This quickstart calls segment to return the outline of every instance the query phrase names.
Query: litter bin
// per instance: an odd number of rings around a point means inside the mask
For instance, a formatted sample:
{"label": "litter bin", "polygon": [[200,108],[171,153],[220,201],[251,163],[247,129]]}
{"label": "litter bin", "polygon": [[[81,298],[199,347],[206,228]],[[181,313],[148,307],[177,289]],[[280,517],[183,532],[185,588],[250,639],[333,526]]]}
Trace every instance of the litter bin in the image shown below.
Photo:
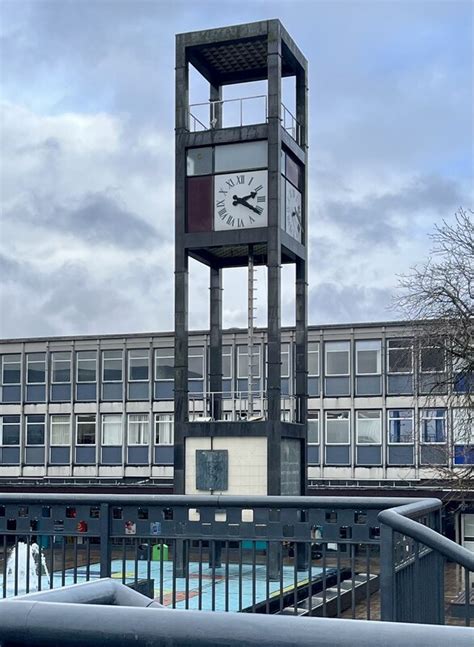
{"label": "litter bin", "polygon": [[149,558],[150,552],[150,548],[149,544],[145,543],[144,544],[140,544],[138,547],[138,560],[141,561],[147,561]]}
{"label": "litter bin", "polygon": [[160,561],[161,559],[161,549],[163,549],[163,560],[166,561],[168,560],[168,545],[164,544],[160,545],[161,544],[155,544],[152,548],[152,561]]}

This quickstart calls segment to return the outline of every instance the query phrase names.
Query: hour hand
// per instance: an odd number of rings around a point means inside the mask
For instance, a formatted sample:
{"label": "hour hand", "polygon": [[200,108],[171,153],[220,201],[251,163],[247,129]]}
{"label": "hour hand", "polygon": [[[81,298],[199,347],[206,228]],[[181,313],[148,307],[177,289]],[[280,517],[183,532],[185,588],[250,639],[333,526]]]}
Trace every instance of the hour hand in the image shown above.
{"label": "hour hand", "polygon": [[251,210],[260,215],[260,211],[252,205],[249,204],[245,198],[238,198],[240,197],[234,195],[233,198],[233,205],[236,206],[237,204],[241,204],[241,205],[246,207]]}

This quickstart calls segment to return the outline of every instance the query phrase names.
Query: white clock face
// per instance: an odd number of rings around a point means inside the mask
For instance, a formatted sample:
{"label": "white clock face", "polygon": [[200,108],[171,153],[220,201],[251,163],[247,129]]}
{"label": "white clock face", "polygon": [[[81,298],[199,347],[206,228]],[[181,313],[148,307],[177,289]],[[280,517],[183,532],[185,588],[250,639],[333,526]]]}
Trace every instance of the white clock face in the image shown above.
{"label": "white clock face", "polygon": [[222,174],[214,176],[214,230],[232,230],[262,227],[267,226],[267,216],[268,212],[267,201],[267,170],[241,171],[228,174]]}
{"label": "white clock face", "polygon": [[287,181],[286,184],[286,226],[285,228],[288,234],[294,238],[300,243],[302,239],[302,205],[301,194],[292,184]]}

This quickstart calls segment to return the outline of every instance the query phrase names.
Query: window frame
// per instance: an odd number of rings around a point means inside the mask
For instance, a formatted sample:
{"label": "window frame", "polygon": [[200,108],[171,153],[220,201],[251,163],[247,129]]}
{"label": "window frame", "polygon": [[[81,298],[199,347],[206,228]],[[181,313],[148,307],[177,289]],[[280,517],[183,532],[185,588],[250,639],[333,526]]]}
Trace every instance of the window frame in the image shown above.
{"label": "window frame", "polygon": [[[46,352],[36,352],[26,353],[26,386],[41,386],[46,384],[47,378],[47,371]],[[43,381],[36,381],[30,382],[29,378],[30,364],[43,364]],[[44,359],[40,360],[31,360],[30,357],[34,355],[42,355]]]}
{"label": "window frame", "polygon": [[[244,344],[237,344],[237,380],[248,380],[248,345]],[[258,350],[258,353],[253,352],[253,356],[258,355],[258,373],[252,376],[256,379],[261,379],[261,364],[262,350],[261,352],[262,344],[260,343],[255,343],[253,348]],[[246,369],[247,373],[244,377],[240,373],[240,358],[245,356],[246,360]],[[241,353],[241,349],[245,349]]]}
{"label": "window frame", "polygon": [[[97,447],[97,414],[84,413],[82,414],[77,414],[75,422],[75,442],[76,446],[81,447]],[[85,424],[92,424],[90,420],[86,423],[79,419],[85,417],[94,418],[94,443],[80,443],[78,439],[80,434],[78,434],[80,425]]]}
{"label": "window frame", "polygon": [[[101,447],[123,447],[123,438],[124,434],[123,423],[123,413],[105,413],[101,415]],[[106,418],[110,418],[111,417],[118,418],[120,421],[120,443],[111,443],[105,441],[105,434],[104,434],[107,424],[112,424],[106,422]]]}
{"label": "window frame", "polygon": [[[375,447],[380,447],[383,442],[383,426],[382,409],[356,409],[355,412],[355,429],[356,445],[365,447],[370,446]],[[364,442],[359,439],[359,420],[360,422],[359,413],[378,413],[379,429],[379,442]]]}
{"label": "window frame", "polygon": [[[351,342],[347,340],[333,340],[324,342],[325,362],[324,372],[325,378],[340,377],[350,377],[351,373],[351,360],[350,356],[351,346]],[[334,344],[346,345],[347,350],[345,350],[347,357],[347,373],[328,373],[328,353],[342,352],[341,348],[337,350],[336,349],[332,350],[328,347],[331,345],[336,345]]]}
{"label": "window frame", "polygon": [[[414,340],[410,337],[395,337],[386,340],[386,362],[387,364],[386,369],[387,375],[414,375],[415,363],[414,361],[415,357]],[[410,350],[411,366],[411,371],[395,371],[391,370],[390,365],[390,350],[399,350],[401,349],[406,349]],[[410,345],[404,346],[400,346],[393,348],[390,347],[391,343],[395,342],[399,342],[405,341]]]}
{"label": "window frame", "polygon": [[[154,442],[155,446],[160,447],[167,447],[174,446],[174,418],[173,414],[169,413],[161,412],[155,412],[154,419]],[[158,430],[161,424],[171,424],[171,438],[172,442],[168,443],[158,442],[159,438]],[[161,420],[158,418],[166,416],[170,419],[166,420]]]}
{"label": "window frame", "polygon": [[[351,421],[350,410],[347,409],[343,410],[325,410],[324,414],[325,426],[325,446],[351,446]],[[338,415],[345,414],[347,415],[346,419],[348,424],[348,442],[328,442],[328,416],[331,414],[336,414]]]}
{"label": "window frame", "polygon": [[[70,447],[72,442],[72,435],[71,414],[55,414],[50,414],[49,419],[49,441],[50,447]],[[65,443],[59,443],[53,442],[53,431],[54,419],[59,417],[62,418],[67,418],[68,420],[69,437],[69,441]]]}
{"label": "window frame", "polygon": [[[148,383],[150,380],[150,368],[149,353],[149,349],[145,348],[133,348],[127,350],[127,377],[128,383]],[[146,359],[147,374],[147,378],[134,379],[131,377],[132,361],[134,359]],[[132,357],[132,353],[140,353],[140,352],[144,354],[134,357]]]}
{"label": "window frame", "polygon": [[[233,346],[228,344],[222,346],[222,355],[223,359],[222,368],[222,380],[232,380],[233,378],[234,369]],[[224,365],[224,357],[228,357],[230,366],[230,374],[228,375],[225,374]],[[227,351],[228,348],[228,353]]]}
{"label": "window frame", "polygon": [[[101,357],[102,362],[101,369],[101,374],[102,384],[119,384],[123,383],[124,374],[124,370],[123,362],[124,356],[123,349],[103,349]],[[111,380],[105,378],[105,370],[107,361],[117,361],[120,360],[121,374],[121,378],[118,380]],[[116,357],[108,358],[106,357],[106,353],[120,353],[120,358]]]}
{"label": "window frame", "polygon": [[[199,345],[195,346],[188,346],[188,381],[204,381],[206,374],[206,349],[205,345]],[[189,375],[190,371],[189,364],[190,366],[190,358],[200,358],[202,363],[202,371],[200,377],[192,377]],[[195,354],[191,353],[195,352]]]}
{"label": "window frame", "polygon": [[[291,375],[291,342],[281,342],[280,353],[281,375],[281,379],[289,379]],[[283,356],[287,354],[288,362],[288,370],[286,374],[283,373]],[[283,347],[286,346],[287,350],[283,351]]]}
{"label": "window frame", "polygon": [[468,431],[468,436],[461,441],[458,439],[458,435],[456,429],[457,425],[456,423],[457,413],[465,411],[466,412],[471,411],[466,407],[453,407],[451,411],[452,423],[452,430],[453,446],[458,447],[474,447],[474,414],[471,414],[471,428],[469,432]]}
{"label": "window frame", "polygon": [[[420,437],[419,435],[420,444],[425,445],[446,445],[448,441],[448,426],[447,409],[443,407],[425,407],[419,409],[419,421]],[[437,420],[442,418],[444,421],[444,440],[440,441],[426,441],[423,439],[424,433],[424,420]],[[444,413],[443,418],[439,417],[431,418],[425,417],[424,413],[428,411],[443,411]]]}
{"label": "window frame", "polygon": [[[416,427],[415,422],[415,410],[412,408],[404,407],[399,408],[393,408],[387,409],[387,444],[390,446],[413,446],[415,442]],[[410,417],[412,425],[411,434],[412,440],[409,442],[397,442],[390,440],[390,435],[391,427],[390,423],[392,419],[395,420],[407,420],[410,418],[401,418],[399,417],[390,419],[390,412],[409,411],[411,412],[411,417]]]}
{"label": "window frame", "polygon": [[[50,364],[51,368],[51,375],[50,377],[51,385],[64,384],[71,384],[72,380],[72,360],[70,351],[52,351],[51,354]],[[58,362],[68,362],[69,368],[69,380],[60,380],[62,381],[55,380],[55,364]],[[62,359],[60,360],[55,357],[58,355],[68,355],[68,359]],[[65,370],[63,369],[57,369],[60,370]]]}
{"label": "window frame", "polygon": [[[150,444],[150,436],[151,438],[150,429],[150,415],[147,413],[127,413],[127,430],[126,441],[127,447],[148,447]],[[148,437],[146,442],[130,443],[130,430],[131,420],[132,416],[140,416],[145,419],[146,419],[147,425],[147,435]],[[140,421],[132,421],[132,425],[134,422],[139,423],[137,422],[143,423],[145,420]]]}
{"label": "window frame", "polygon": [[[76,386],[84,384],[97,384],[97,377],[98,379],[97,370],[97,350],[76,350]],[[81,363],[85,361],[88,362],[94,361],[95,366],[94,371],[95,376],[94,380],[83,380],[79,379],[79,372]],[[82,358],[79,356],[84,353],[94,354],[94,357]]]}
{"label": "window frame", "polygon": [[[359,340],[355,340],[355,374],[357,377],[376,376],[380,376],[382,373],[382,339],[361,339]],[[374,350],[377,352],[377,372],[359,372],[359,352],[374,352]],[[369,343],[378,344],[379,347],[377,349],[359,349],[358,347],[365,343]]]}
{"label": "window frame", "polygon": [[[174,346],[163,346],[154,348],[154,382],[174,382],[174,377],[169,378],[165,378],[157,377],[158,369],[157,359],[172,359],[172,365],[174,371],[175,361],[175,353]],[[158,354],[159,351],[169,351],[169,354],[160,356]]]}
{"label": "window frame", "polygon": [[[309,341],[308,344],[308,377],[319,378],[321,373],[320,362],[320,341]],[[310,355],[317,355],[317,373],[310,373]],[[317,349],[311,349],[312,345]]]}
{"label": "window frame", "polygon": [[[321,441],[321,434],[320,415],[320,411],[308,411],[308,429],[307,446],[319,446]],[[317,441],[311,441],[310,443],[309,436],[309,425],[310,421],[317,421]]]}
{"label": "window frame", "polygon": [[[447,372],[447,357],[446,350],[442,347],[434,345],[426,345],[419,348],[418,356],[419,368],[419,375],[439,375]],[[443,355],[443,368],[440,370],[423,370],[422,361],[422,354],[424,350],[430,350],[428,349],[441,350]]]}
{"label": "window frame", "polygon": [[[18,414],[0,414],[0,447],[17,447],[21,446],[21,436],[22,432],[21,423],[21,416]],[[4,427],[9,426],[9,425],[13,426],[14,425],[18,427],[18,442],[16,443],[4,444]],[[16,418],[19,420],[16,422],[5,422],[5,418]]]}
{"label": "window frame", "polygon": [[[25,447],[44,447],[46,443],[46,418],[45,414],[27,414],[25,422]],[[43,443],[30,443],[28,438],[29,432],[29,426],[36,424],[42,424],[43,428]],[[42,422],[38,421],[30,421],[30,419],[35,417],[41,417],[43,418]]]}
{"label": "window frame", "polygon": [[[1,384],[4,386],[21,386],[22,380],[22,358],[21,353],[8,353],[2,355],[2,359]],[[5,364],[18,364],[19,368],[19,378],[18,382],[5,382]],[[7,357],[8,358],[13,357],[18,357],[18,359],[14,361],[8,361]]]}

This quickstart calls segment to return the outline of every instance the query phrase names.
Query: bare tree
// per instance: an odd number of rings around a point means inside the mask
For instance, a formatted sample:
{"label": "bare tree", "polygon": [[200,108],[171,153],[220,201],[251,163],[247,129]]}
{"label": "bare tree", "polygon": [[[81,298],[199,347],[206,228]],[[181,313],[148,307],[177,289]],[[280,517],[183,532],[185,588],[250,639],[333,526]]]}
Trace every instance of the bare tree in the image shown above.
{"label": "bare tree", "polygon": [[474,242],[474,211],[461,208],[456,212],[453,223],[444,222],[436,228],[431,237],[433,245],[429,259],[424,263],[412,268],[411,273],[400,278],[400,294],[395,300],[396,306],[412,324],[414,332],[414,341],[421,360],[436,366],[437,356],[441,356],[446,369],[440,370],[427,392],[434,404],[436,394],[445,393],[448,405],[455,413],[454,442],[458,465],[452,469],[452,455],[447,457],[443,465],[436,465],[436,470],[441,479],[449,479],[452,489],[459,493],[474,490],[472,459],[474,448]]}

